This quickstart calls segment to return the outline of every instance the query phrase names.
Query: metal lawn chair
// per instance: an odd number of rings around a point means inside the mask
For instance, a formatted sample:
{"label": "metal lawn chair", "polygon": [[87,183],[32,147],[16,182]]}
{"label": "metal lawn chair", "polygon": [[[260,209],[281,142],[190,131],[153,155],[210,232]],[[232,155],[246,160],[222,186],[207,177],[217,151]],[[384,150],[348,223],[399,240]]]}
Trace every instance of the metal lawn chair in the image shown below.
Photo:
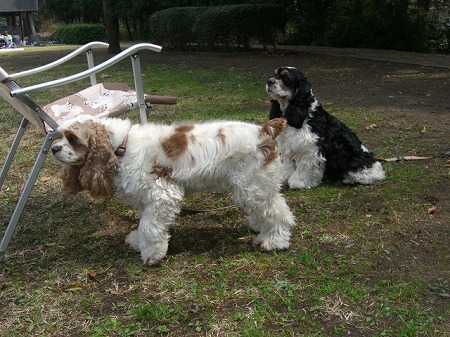
{"label": "metal lawn chair", "polygon": [[[64,57],[46,65],[30,70],[9,74],[0,66],[0,95],[23,116],[15,137],[7,155],[0,174],[0,191],[6,178],[9,169],[16,153],[21,139],[27,127],[30,123],[37,127],[45,134],[45,138],[8,224],[0,244],[0,262],[4,259],[5,253],[25,205],[48,153],[54,140],[60,138],[57,128],[62,122],[81,114],[89,114],[101,117],[114,117],[138,108],[140,123],[147,123],[147,116],[151,108],[151,104],[176,104],[176,97],[154,96],[144,94],[141,75],[139,52],[146,50],[161,52],[161,46],[146,43],[136,44],[98,65],[94,65],[92,47],[108,47],[108,44],[100,42],[91,42],[77,49]],[[25,76],[31,76],[50,69],[62,64],[82,53],[86,53],[87,59],[87,70],[67,77],[22,88],[18,84],[16,80]],[[42,107],[33,101],[28,94],[62,85],[83,79],[90,77],[91,86],[75,94],[60,99]],[[127,57],[131,59],[134,81],[134,91],[125,84],[113,83],[97,83],[96,74],[108,68]]]}

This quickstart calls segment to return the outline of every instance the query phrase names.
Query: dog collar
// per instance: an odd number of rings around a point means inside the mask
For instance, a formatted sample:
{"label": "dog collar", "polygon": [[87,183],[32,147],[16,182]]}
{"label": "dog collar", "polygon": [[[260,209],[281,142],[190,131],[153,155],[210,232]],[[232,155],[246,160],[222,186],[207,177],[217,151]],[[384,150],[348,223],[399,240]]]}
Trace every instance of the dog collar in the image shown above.
{"label": "dog collar", "polygon": [[127,142],[128,138],[128,135],[127,135],[119,146],[114,153],[118,157],[123,157],[125,155]]}

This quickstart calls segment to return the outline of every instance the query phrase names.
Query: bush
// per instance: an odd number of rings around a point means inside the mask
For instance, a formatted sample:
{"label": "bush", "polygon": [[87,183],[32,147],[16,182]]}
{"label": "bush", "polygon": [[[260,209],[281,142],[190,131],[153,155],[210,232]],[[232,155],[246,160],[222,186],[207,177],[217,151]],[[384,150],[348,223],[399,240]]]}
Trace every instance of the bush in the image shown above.
{"label": "bush", "polygon": [[153,14],[150,19],[150,30],[152,35],[152,39],[157,43],[172,47],[182,47],[187,45],[190,43],[195,43],[197,39],[193,36],[192,27],[196,19],[200,14],[202,12],[206,10],[206,7],[174,7]]}
{"label": "bush", "polygon": [[69,44],[83,44],[94,41],[102,41],[106,40],[106,34],[105,27],[100,24],[69,24],[59,28],[55,35],[59,42]]}
{"label": "bush", "polygon": [[228,47],[234,45],[248,48],[251,43],[260,43],[264,45],[276,43],[276,34],[284,31],[287,17],[282,9],[277,6],[256,4],[258,5],[241,5],[198,7],[176,7],[154,13],[151,17],[150,23],[153,39],[161,44],[174,47],[184,47],[192,44],[196,44],[201,47],[212,47],[223,46]]}
{"label": "bush", "polygon": [[423,9],[403,1],[380,0],[376,1],[366,0],[342,0],[334,2],[329,12],[333,13],[328,18],[325,33],[314,42],[321,44],[338,47],[352,47],[375,48],[425,52],[426,51],[439,51],[445,49],[445,39],[443,30],[437,29],[437,19],[432,17]]}

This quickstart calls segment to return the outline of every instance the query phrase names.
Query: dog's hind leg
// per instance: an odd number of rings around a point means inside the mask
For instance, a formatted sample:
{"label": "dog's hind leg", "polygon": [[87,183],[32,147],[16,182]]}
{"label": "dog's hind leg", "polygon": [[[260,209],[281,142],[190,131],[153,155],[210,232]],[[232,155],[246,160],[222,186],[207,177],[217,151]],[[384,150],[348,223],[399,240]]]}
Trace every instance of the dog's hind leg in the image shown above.
{"label": "dog's hind leg", "polygon": [[126,238],[125,242],[130,245],[132,249],[140,252],[144,264],[149,266],[159,263],[165,257],[167,253],[170,236],[168,232],[175,219],[176,215],[180,213],[183,196],[183,191],[175,185],[165,186],[165,189],[153,188],[150,192],[150,196],[148,201],[142,208],[142,213],[137,231],[132,231]]}
{"label": "dog's hind leg", "polygon": [[288,249],[290,244],[291,229],[295,224],[295,219],[284,199],[282,195],[278,194],[263,206],[265,209],[263,213],[258,212],[251,215],[252,221],[258,222],[260,231],[252,243],[264,251],[268,251],[276,249]]}
{"label": "dog's hind leg", "polygon": [[352,171],[345,173],[343,183],[348,184],[359,184],[368,185],[378,181],[385,180],[385,173],[380,162],[376,162],[370,167],[364,168],[358,171]]}
{"label": "dog's hind leg", "polygon": [[243,190],[234,190],[234,197],[235,203],[245,211],[250,217],[249,223],[252,229],[260,233],[254,240],[254,245],[260,247],[263,251],[268,251],[276,249],[287,249],[290,244],[291,229],[295,224],[295,219],[288,206],[282,194],[278,193],[278,187],[274,182],[270,183],[266,181],[265,185],[259,184],[256,186],[248,186]]}

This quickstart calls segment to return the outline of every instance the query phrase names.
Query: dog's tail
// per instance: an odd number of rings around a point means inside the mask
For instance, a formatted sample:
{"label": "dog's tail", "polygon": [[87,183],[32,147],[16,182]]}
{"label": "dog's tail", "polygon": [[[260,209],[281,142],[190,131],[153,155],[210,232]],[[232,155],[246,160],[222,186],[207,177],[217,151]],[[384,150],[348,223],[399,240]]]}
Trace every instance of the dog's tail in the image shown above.
{"label": "dog's tail", "polygon": [[286,128],[286,124],[287,124],[286,120],[282,118],[275,118],[270,120],[264,124],[263,125],[261,129],[262,133],[269,135],[272,139],[274,139]]}

